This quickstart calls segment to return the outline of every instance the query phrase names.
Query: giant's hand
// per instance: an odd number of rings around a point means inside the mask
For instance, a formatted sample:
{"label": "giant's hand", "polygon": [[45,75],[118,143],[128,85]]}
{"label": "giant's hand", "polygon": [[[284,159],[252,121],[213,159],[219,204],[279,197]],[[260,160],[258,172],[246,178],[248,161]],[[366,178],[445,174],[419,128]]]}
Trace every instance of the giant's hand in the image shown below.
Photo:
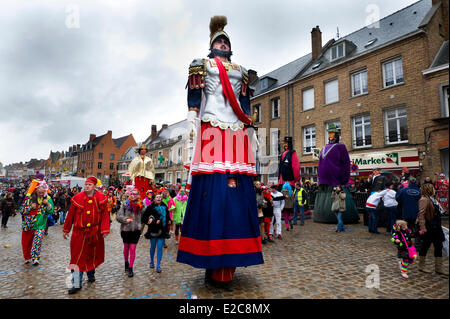
{"label": "giant's hand", "polygon": [[195,137],[197,133],[197,128],[199,127],[200,123],[200,119],[197,117],[198,115],[197,111],[191,110],[189,110],[187,116],[187,120],[188,126],[187,124],[188,131],[188,135],[190,135],[192,131],[193,133],[194,138]]}

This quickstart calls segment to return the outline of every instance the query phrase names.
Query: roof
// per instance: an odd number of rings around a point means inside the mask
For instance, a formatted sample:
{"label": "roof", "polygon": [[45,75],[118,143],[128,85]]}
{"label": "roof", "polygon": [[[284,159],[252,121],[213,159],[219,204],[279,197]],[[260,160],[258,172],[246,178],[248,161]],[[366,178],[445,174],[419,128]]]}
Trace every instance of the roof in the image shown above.
{"label": "roof", "polygon": [[[353,57],[361,55],[404,37],[420,31],[419,27],[431,8],[431,0],[421,0],[394,13],[370,25],[360,29],[348,35],[338,39],[323,51],[322,55],[317,59],[305,70],[297,78],[302,78],[321,71],[322,70]],[[347,41],[355,45],[355,49],[343,58],[331,62],[329,53],[331,47],[345,41]],[[322,62],[319,66],[314,69],[312,68],[318,61]],[[377,39],[370,45],[368,45],[369,41]]]}
{"label": "roof", "polygon": [[122,156],[119,160],[119,162],[127,161],[131,160],[135,157],[136,157],[138,146],[132,146],[128,148],[128,149]]}
{"label": "roof", "polygon": [[[308,54],[289,63],[281,67],[262,76],[252,84],[255,88],[254,97],[265,93],[270,90],[277,88],[287,83],[301,71],[307,64],[311,59],[311,53]],[[260,80],[267,77],[277,80],[276,82],[265,89],[260,89]]]}
{"label": "roof", "polygon": [[430,68],[438,67],[449,63],[449,39],[442,44],[442,45],[431,65]]}
{"label": "roof", "polygon": [[[326,42],[323,48],[323,52],[314,62],[311,58],[312,54],[310,53],[304,56],[260,77],[261,80],[266,77],[270,77],[278,80],[273,84],[264,90],[260,90],[259,81],[255,82],[256,89],[253,97],[255,97],[282,86],[291,81],[303,78],[319,72],[327,68],[354,57],[360,55],[364,54],[392,42],[421,31],[420,27],[433,15],[432,5],[431,0],[421,0],[393,13],[370,25],[362,28],[356,31],[336,40],[332,39]],[[331,47],[344,41],[350,44],[354,49],[343,58],[331,62],[329,51]],[[368,45],[370,40],[376,40],[369,45]]]}
{"label": "roof", "polygon": [[58,150],[58,152],[52,152],[51,150],[50,157],[52,163],[56,163],[61,154]]}
{"label": "roof", "polygon": [[176,139],[181,135],[182,137],[185,133],[186,135],[187,127],[187,121],[186,119],[168,126],[167,128],[164,128],[159,131],[156,137],[147,144],[149,146],[156,143],[171,139]]}
{"label": "roof", "polygon": [[126,135],[128,136],[124,136],[116,139],[113,139],[113,141],[118,149],[119,148],[122,146],[122,145],[127,139],[130,135]]}

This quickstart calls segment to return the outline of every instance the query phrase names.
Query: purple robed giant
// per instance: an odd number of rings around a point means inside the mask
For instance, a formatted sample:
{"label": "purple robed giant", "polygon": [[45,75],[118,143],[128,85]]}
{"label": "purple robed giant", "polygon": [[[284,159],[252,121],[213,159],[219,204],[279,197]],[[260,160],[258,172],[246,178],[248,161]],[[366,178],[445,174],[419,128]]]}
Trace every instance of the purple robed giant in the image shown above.
{"label": "purple robed giant", "polygon": [[327,144],[321,151],[319,156],[318,173],[318,180],[319,184],[324,184],[332,186],[342,185],[346,185],[348,183],[350,176],[350,160],[348,152],[344,144],[336,143],[331,144]]}

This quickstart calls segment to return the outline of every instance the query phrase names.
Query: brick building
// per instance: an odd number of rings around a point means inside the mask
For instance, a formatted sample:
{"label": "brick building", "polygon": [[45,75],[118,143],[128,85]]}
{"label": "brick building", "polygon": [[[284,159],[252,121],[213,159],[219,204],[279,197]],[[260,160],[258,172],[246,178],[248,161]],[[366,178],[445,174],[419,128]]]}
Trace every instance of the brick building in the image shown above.
{"label": "brick building", "polygon": [[78,169],[77,170],[78,160],[78,154],[81,150],[81,146],[82,145],[78,144],[69,147],[68,151],[64,153],[64,157],[62,158],[61,159],[60,170],[61,176],[76,176]]}
{"label": "brick building", "polygon": [[448,1],[421,0],[370,25],[341,38],[331,39],[322,46],[322,36],[318,26],[311,31],[312,52],[265,75],[251,84],[257,88],[251,102],[253,109],[259,112],[259,138],[263,147],[258,151],[257,167],[263,181],[276,181],[280,139],[287,135],[293,136],[294,146],[300,158],[302,178],[317,181],[317,168],[318,160],[315,153],[327,143],[326,129],[331,122],[342,129],[341,141],[349,151],[351,159],[360,168],[353,174],[359,177],[367,176],[372,169],[379,166],[386,171],[399,175],[402,167],[408,167],[413,174],[432,177],[437,172],[448,171]]}
{"label": "brick building", "polygon": [[60,174],[60,161],[64,156],[64,152],[60,152],[58,151],[56,152],[50,151],[49,158],[46,160],[45,165],[45,172],[44,174],[46,179],[49,180],[57,178]]}
{"label": "brick building", "polygon": [[112,138],[112,131],[109,130],[106,134],[97,137],[95,134],[91,134],[88,142],[82,146],[80,150],[78,151],[77,176],[86,177],[92,175],[104,181],[110,178],[118,178],[117,162],[130,147],[137,145],[135,140],[132,134],[115,139]]}

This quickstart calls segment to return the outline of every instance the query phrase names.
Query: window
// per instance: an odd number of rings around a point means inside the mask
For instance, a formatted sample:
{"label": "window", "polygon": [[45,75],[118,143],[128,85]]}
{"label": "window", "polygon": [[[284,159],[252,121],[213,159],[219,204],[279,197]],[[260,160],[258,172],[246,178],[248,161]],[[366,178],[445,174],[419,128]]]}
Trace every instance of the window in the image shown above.
{"label": "window", "polygon": [[356,96],[368,93],[367,72],[367,70],[363,70],[358,72],[351,75],[352,95],[352,96]]}
{"label": "window", "polygon": [[268,88],[268,78],[265,78],[261,80],[260,85],[260,89],[263,90],[267,88]]}
{"label": "window", "polygon": [[181,183],[181,173],[182,172],[178,171],[176,173],[176,180],[177,178],[176,183]]}
{"label": "window", "polygon": [[338,81],[337,79],[325,83],[325,104],[328,104],[336,102],[339,100],[338,87]]}
{"label": "window", "polygon": [[406,109],[403,107],[395,109],[387,110],[385,113],[385,120],[386,144],[392,144],[406,142],[408,141],[407,119],[406,114]]}
{"label": "window", "polygon": [[303,109],[304,111],[315,108],[314,107],[314,88],[311,88],[303,90],[302,94],[303,98]]}
{"label": "window", "polygon": [[388,87],[394,85],[399,84],[404,82],[403,76],[402,63],[402,58],[398,58],[393,60],[383,63],[383,81],[384,87]]}
{"label": "window", "polygon": [[372,146],[371,139],[371,132],[370,115],[362,115],[353,117],[353,148]]}
{"label": "window", "polygon": [[98,162],[98,169],[102,169],[102,162]]}
{"label": "window", "polygon": [[340,130],[341,128],[340,121],[338,120],[333,120],[335,121],[330,121],[325,123],[325,145],[329,143],[328,134],[327,132],[330,124],[334,124],[336,128]]}
{"label": "window", "polygon": [[315,148],[316,144],[316,133],[315,126],[311,126],[307,127],[303,127],[303,154],[312,154],[312,149]]}
{"label": "window", "polygon": [[172,172],[168,172],[168,180],[170,183],[174,183],[172,181]]}
{"label": "window", "polygon": [[440,89],[441,109],[441,117],[449,117],[449,87],[448,83],[447,85],[443,84],[445,85],[440,85]]}
{"label": "window", "polygon": [[272,119],[279,118],[280,116],[280,98],[276,98],[272,99]]}
{"label": "window", "polygon": [[114,163],[110,163],[110,170],[114,170]]}
{"label": "window", "polygon": [[331,48],[331,59],[332,61],[342,57],[345,55],[345,42],[343,42]]}
{"label": "window", "polygon": [[278,155],[279,151],[279,130],[277,129],[271,129],[270,142],[270,154],[273,155]]}
{"label": "window", "polygon": [[253,108],[253,113],[257,112],[256,113],[257,115],[256,119],[256,123],[260,123],[261,121],[261,106],[259,105],[255,105]]}
{"label": "window", "polygon": [[98,153],[98,158],[101,159],[103,158],[103,153]]}
{"label": "window", "polygon": [[179,147],[178,150],[177,154],[178,156],[178,163],[180,164],[182,161],[182,147]]}
{"label": "window", "polygon": [[111,154],[110,156],[110,160],[114,160],[115,156],[115,154]]}
{"label": "window", "polygon": [[101,179],[101,173],[97,173],[97,178],[100,179]]}

